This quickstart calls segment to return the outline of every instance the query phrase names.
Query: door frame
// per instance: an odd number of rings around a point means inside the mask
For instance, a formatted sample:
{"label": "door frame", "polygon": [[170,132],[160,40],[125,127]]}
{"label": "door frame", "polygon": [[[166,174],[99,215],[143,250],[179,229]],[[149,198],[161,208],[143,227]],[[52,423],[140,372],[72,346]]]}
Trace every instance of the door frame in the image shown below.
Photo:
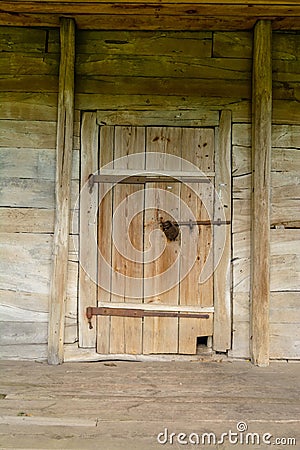
{"label": "door frame", "polygon": [[[170,126],[203,128],[207,127],[214,128],[215,134],[215,188],[225,212],[225,218],[230,224],[225,225],[225,244],[224,240],[224,231],[218,226],[214,227],[213,250],[215,255],[222,252],[218,265],[214,272],[214,316],[213,349],[218,352],[226,352],[231,348],[232,336],[231,250],[231,198],[231,111],[223,110],[220,114],[220,119],[216,122],[216,117],[209,114],[201,119],[183,114],[174,117],[174,111],[110,111],[82,112],[81,133],[81,191],[79,221],[80,219],[79,237],[84,229],[84,240],[79,238],[79,244],[80,260],[91,275],[96,277],[97,265],[97,252],[95,244],[95,236],[97,236],[97,227],[98,189],[96,184],[92,191],[84,190],[90,175],[98,170],[98,151],[99,133],[101,125],[128,126]],[[80,264],[79,269],[79,284],[78,307],[79,342],[80,349],[95,349],[95,353],[99,358],[107,356],[96,353],[96,343],[97,317],[92,318],[92,327],[90,329],[85,309],[89,306],[97,306],[97,287]],[[219,214],[215,207],[213,220],[218,220]],[[86,220],[93,216],[96,220]],[[148,355],[143,355],[145,359]]]}

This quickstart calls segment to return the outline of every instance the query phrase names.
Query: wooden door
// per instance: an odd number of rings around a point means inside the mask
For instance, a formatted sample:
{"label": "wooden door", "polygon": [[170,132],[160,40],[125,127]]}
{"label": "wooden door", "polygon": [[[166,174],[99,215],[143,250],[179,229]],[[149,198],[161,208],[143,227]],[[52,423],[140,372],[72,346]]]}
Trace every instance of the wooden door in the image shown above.
{"label": "wooden door", "polygon": [[[130,178],[114,185],[106,183],[99,183],[100,201],[98,213],[98,250],[107,263],[104,268],[103,259],[98,266],[98,305],[108,305],[179,311],[209,311],[209,318],[146,317],[142,318],[105,316],[97,318],[97,349],[98,353],[127,354],[175,353],[196,354],[197,337],[213,335],[213,273],[203,284],[199,283],[200,274],[212,249],[213,231],[210,224],[188,225],[189,221],[209,222],[213,217],[214,190],[213,185],[214,163],[214,130],[210,128],[100,126],[100,173],[105,164],[109,163],[109,170],[112,175],[133,173],[174,174],[178,177],[182,173],[199,169],[212,177],[191,185],[174,180],[159,182],[130,183]],[[168,221],[179,225],[176,240],[168,239],[161,226]],[[111,269],[108,277],[107,265]]]}

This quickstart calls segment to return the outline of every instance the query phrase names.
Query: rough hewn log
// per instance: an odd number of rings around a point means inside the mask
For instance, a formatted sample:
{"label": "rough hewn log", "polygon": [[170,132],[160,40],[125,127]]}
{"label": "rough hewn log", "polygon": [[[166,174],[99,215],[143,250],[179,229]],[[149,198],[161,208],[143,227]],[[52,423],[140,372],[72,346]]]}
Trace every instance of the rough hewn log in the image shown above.
{"label": "rough hewn log", "polygon": [[73,141],[74,106],[74,74],[75,52],[75,24],[74,20],[66,18],[61,18],[61,54],[59,80],[58,115],[57,130],[56,153],[56,212],[54,236],[53,263],[50,290],[49,319],[48,348],[48,360],[49,364],[59,364],[63,362],[64,326],[64,304],[66,299],[67,279],[68,251],[69,222],[70,208],[70,194],[72,159]]}
{"label": "rough hewn log", "polygon": [[253,76],[253,111],[252,134],[252,160],[253,178],[252,183],[253,193],[252,216],[252,247],[251,270],[251,310],[250,329],[251,355],[253,363],[259,366],[265,366],[269,364],[269,306],[270,284],[270,271],[269,267],[270,253],[270,186],[271,162],[272,85],[272,70],[271,47],[272,27],[270,21],[261,20],[257,24],[254,31]]}

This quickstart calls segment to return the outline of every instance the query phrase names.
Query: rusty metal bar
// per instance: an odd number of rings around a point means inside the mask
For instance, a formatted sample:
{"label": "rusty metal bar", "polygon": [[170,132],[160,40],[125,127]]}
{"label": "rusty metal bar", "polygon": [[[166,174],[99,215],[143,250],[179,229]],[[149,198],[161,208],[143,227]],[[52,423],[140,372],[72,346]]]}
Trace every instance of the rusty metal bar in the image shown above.
{"label": "rusty metal bar", "polygon": [[206,313],[191,313],[171,311],[146,310],[130,308],[132,309],[123,308],[91,307],[87,307],[86,312],[87,320],[88,318],[89,328],[93,329],[91,321],[93,316],[101,315],[102,316],[108,316],[131,317],[135,318],[152,317],[163,317],[186,318],[191,318],[208,319],[210,316]]}
{"label": "rusty metal bar", "polygon": [[231,224],[231,221],[223,221],[219,219],[218,220],[212,221],[206,220],[208,221],[192,221],[192,220],[183,222],[185,221],[174,222],[175,226],[176,224],[179,226],[188,226],[191,228],[192,226],[199,225],[218,225],[216,226]]}

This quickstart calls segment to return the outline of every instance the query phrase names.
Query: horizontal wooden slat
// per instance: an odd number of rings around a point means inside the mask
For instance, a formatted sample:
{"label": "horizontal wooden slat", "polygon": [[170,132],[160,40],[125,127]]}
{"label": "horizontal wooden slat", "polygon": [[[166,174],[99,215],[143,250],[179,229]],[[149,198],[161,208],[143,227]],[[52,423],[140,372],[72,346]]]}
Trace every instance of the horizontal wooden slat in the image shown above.
{"label": "horizontal wooden slat", "polygon": [[[31,208],[24,207],[20,208],[6,207],[0,207],[0,232],[17,233],[21,232],[24,233],[35,233],[42,234],[44,233],[49,234],[53,233],[54,227],[54,209],[45,209],[33,207]],[[76,234],[78,233],[78,210],[71,210],[70,227],[71,233]]]}
{"label": "horizontal wooden slat", "polygon": [[[252,32],[242,32],[238,31],[236,32],[217,32],[213,33],[213,57],[238,58],[252,58]],[[300,34],[291,34],[287,36],[285,33],[275,32],[277,33],[273,33],[272,44],[272,60],[297,60],[300,52]]]}
{"label": "horizontal wooden slat", "polygon": [[129,76],[134,77],[151,75],[153,77],[198,78],[211,79],[249,80],[251,77],[251,64],[249,60],[245,59],[205,58],[189,58],[182,56],[178,59],[176,64],[174,64],[174,58],[166,56],[150,56],[136,57],[125,55],[108,55],[95,54],[91,55],[77,55],[76,74],[81,75],[88,74],[89,76],[98,75]]}
{"label": "horizontal wooden slat", "polygon": [[1,76],[0,81],[0,90],[6,92],[23,92],[38,93],[42,92],[47,93],[58,93],[58,77],[54,75],[50,76],[46,75],[20,75],[16,74],[12,75]]}
{"label": "horizontal wooden slat", "polygon": [[[28,90],[23,93],[7,92],[0,92],[0,119],[26,120],[27,121],[56,121],[57,115],[57,94],[43,93],[40,92],[36,93],[32,92],[28,85]],[[9,86],[6,87],[7,91],[9,90]]]}
{"label": "horizontal wooden slat", "polygon": [[[36,322],[36,320],[32,322],[20,322],[16,321],[0,321],[0,327],[1,331],[0,338],[0,355],[2,346],[17,345],[30,345],[47,344],[48,326],[48,322]],[[71,343],[75,342],[77,324],[76,323],[65,323],[65,343]]]}
{"label": "horizontal wooden slat", "polygon": [[52,235],[43,234],[43,235],[18,234],[12,233],[1,233],[0,237],[1,241],[1,283],[2,289],[16,290],[46,294],[49,292],[49,284],[51,263],[52,245]]}
{"label": "horizontal wooden slat", "polygon": [[171,32],[129,31],[84,31],[77,32],[77,39],[76,46],[77,54],[93,54],[98,53],[114,55],[132,55],[136,56],[140,55],[145,56],[159,55],[164,56],[171,56],[177,58],[182,56],[187,57],[211,57],[212,37],[212,32],[195,32],[191,33],[182,31],[180,34],[176,32]]}
{"label": "horizontal wooden slat", "polygon": [[38,148],[55,149],[56,122],[30,121],[0,120],[0,146],[3,147]]}
{"label": "horizontal wooden slat", "polygon": [[[22,178],[35,178],[41,180],[48,180],[53,181],[55,178],[55,151],[52,149],[40,149],[30,148],[26,149],[22,148],[0,148],[0,177],[11,178],[17,177]],[[79,151],[73,151],[72,168],[72,179],[74,180],[79,179]]]}
{"label": "horizontal wooden slat", "polygon": [[96,94],[78,94],[76,98],[76,108],[85,109],[89,107],[92,109],[111,110],[112,108],[119,111],[111,111],[110,114],[129,114],[138,116],[142,114],[147,114],[154,116],[164,115],[164,111],[173,112],[173,117],[178,120],[181,114],[192,116],[193,113],[195,119],[208,114],[212,115],[218,113],[222,109],[227,106],[233,110],[233,115],[237,123],[245,119],[248,121],[250,117],[249,102],[244,102],[239,98],[227,98],[228,93],[223,90],[224,98],[216,97],[198,97],[190,95],[184,96],[179,96],[180,89],[178,85],[178,90],[170,90],[176,94],[164,95],[157,95],[154,88],[153,93],[149,92],[152,88],[148,88],[148,94],[134,95],[112,95],[106,94],[102,95]]}
{"label": "horizontal wooden slat", "polygon": [[[300,173],[300,149],[288,148],[274,148],[273,146],[272,151],[271,168],[272,172],[286,173],[295,174]],[[233,146],[232,154],[233,160],[233,176],[236,177],[247,174],[251,172],[251,147]]]}
{"label": "horizontal wooden slat", "polygon": [[29,344],[47,344],[47,331],[48,325],[47,321],[43,322],[21,322],[15,321],[11,322],[7,321],[2,321],[4,322],[0,322],[1,333],[0,334],[0,346],[5,345],[16,345],[20,344],[24,345]]}
{"label": "horizontal wooden slat", "polygon": [[280,222],[284,222],[288,220],[293,221],[300,221],[300,212],[299,203],[300,193],[299,172],[296,171],[288,173],[280,172],[273,172],[271,175],[271,222],[274,223],[275,216]]}
{"label": "horizontal wooden slat", "polygon": [[119,125],[146,126],[148,125],[157,126],[162,125],[166,126],[212,126],[216,126],[219,120],[217,111],[199,112],[193,111],[157,110],[159,111],[115,111],[102,113],[100,110],[98,113],[98,120],[99,124],[112,125]]}
{"label": "horizontal wooden slat", "polygon": [[[153,76],[151,69],[151,65],[145,65],[143,73],[139,77],[135,77],[132,84],[132,75],[114,77],[113,74],[109,77],[103,69],[102,76],[98,73],[91,78],[87,72],[77,77],[77,92],[89,94],[107,94],[124,96],[127,95],[128,101],[131,101],[128,94],[151,95],[167,95],[196,96],[196,92],[202,97],[224,97],[238,100],[242,98],[250,98],[249,76],[243,80],[238,80],[236,75],[234,89],[229,74],[227,79],[223,79],[221,84],[216,83],[216,79],[220,79],[217,71],[214,76],[214,71],[210,69],[210,78],[204,78],[204,73],[198,70],[197,74],[199,78],[197,79],[194,72],[187,80],[183,77],[168,77],[162,68],[159,78]],[[164,99],[168,104],[168,98]],[[172,66],[169,65],[170,71]]]}
{"label": "horizontal wooden slat", "polygon": [[0,27],[0,52],[28,53],[41,53],[45,52],[46,42],[46,38],[47,34],[46,30],[40,29],[23,29],[8,27]]}
{"label": "horizontal wooden slat", "polygon": [[[300,136],[300,126],[282,125],[272,125],[272,147],[297,148],[299,148]],[[251,146],[251,124],[233,124],[233,145],[239,145],[249,147]]]}
{"label": "horizontal wooden slat", "polygon": [[5,208],[1,207],[0,210],[0,232],[8,232],[12,233],[16,232],[31,233],[53,233],[54,229],[54,210],[49,209],[27,208]]}
{"label": "horizontal wooden slat", "polygon": [[277,359],[300,359],[300,328],[299,323],[295,324],[289,324],[288,327],[286,323],[279,324],[278,323],[274,324],[270,324],[270,358]]}
{"label": "horizontal wooden slat", "polygon": [[[270,297],[270,323],[293,323],[300,323],[300,312],[299,308],[300,304],[300,292],[292,292],[271,292]],[[249,314],[250,302],[249,293],[235,293],[233,296],[233,319],[235,323],[240,322],[245,322],[249,321]]]}
{"label": "horizontal wooden slat", "polygon": [[[2,178],[0,181],[0,206],[9,207],[20,207],[33,208],[54,209],[54,181],[37,179],[24,179],[17,177],[8,179]],[[72,181],[71,198],[71,209],[74,210],[79,194],[79,186],[78,181]]]}
{"label": "horizontal wooden slat", "polygon": [[31,54],[27,53],[2,53],[0,56],[0,75],[12,75],[16,74],[21,75],[27,75],[31,74],[38,75],[58,75],[58,69],[59,63],[58,58],[54,55],[45,54],[41,55],[34,53]]}
{"label": "horizontal wooden slat", "polygon": [[[271,229],[271,258],[270,262],[271,268],[271,291],[292,291],[299,290],[300,270],[300,259],[298,250],[300,245],[300,229]],[[233,286],[234,292],[249,292],[250,280],[250,230],[233,234]]]}
{"label": "horizontal wooden slat", "polygon": [[291,324],[298,323],[300,326],[300,291],[296,292],[271,292],[270,299],[270,323],[282,323]]}
{"label": "horizontal wooden slat", "polygon": [[[300,353],[299,324],[291,325],[289,333],[286,324],[270,324],[270,359],[299,359]],[[229,356],[237,358],[249,358],[249,335],[250,331],[248,322],[240,322],[233,326],[233,347],[229,354]]]}
{"label": "horizontal wooden slat", "polygon": [[[7,308],[6,310],[7,316],[11,318],[14,310],[17,320],[32,321],[33,318],[35,318],[39,321],[45,321],[46,315],[48,312],[48,294],[29,292],[17,290],[10,290],[0,289],[0,301],[1,307]],[[9,310],[13,311],[10,315]]]}
{"label": "horizontal wooden slat", "polygon": [[47,344],[31,344],[26,345],[22,344],[14,344],[10,345],[0,345],[0,358],[6,360],[22,360],[41,361],[45,361],[47,358]]}
{"label": "horizontal wooden slat", "polygon": [[279,230],[271,230],[271,249],[270,272],[270,287],[271,291],[292,291],[299,290],[300,276],[300,257],[299,253],[300,243],[300,230]]}

